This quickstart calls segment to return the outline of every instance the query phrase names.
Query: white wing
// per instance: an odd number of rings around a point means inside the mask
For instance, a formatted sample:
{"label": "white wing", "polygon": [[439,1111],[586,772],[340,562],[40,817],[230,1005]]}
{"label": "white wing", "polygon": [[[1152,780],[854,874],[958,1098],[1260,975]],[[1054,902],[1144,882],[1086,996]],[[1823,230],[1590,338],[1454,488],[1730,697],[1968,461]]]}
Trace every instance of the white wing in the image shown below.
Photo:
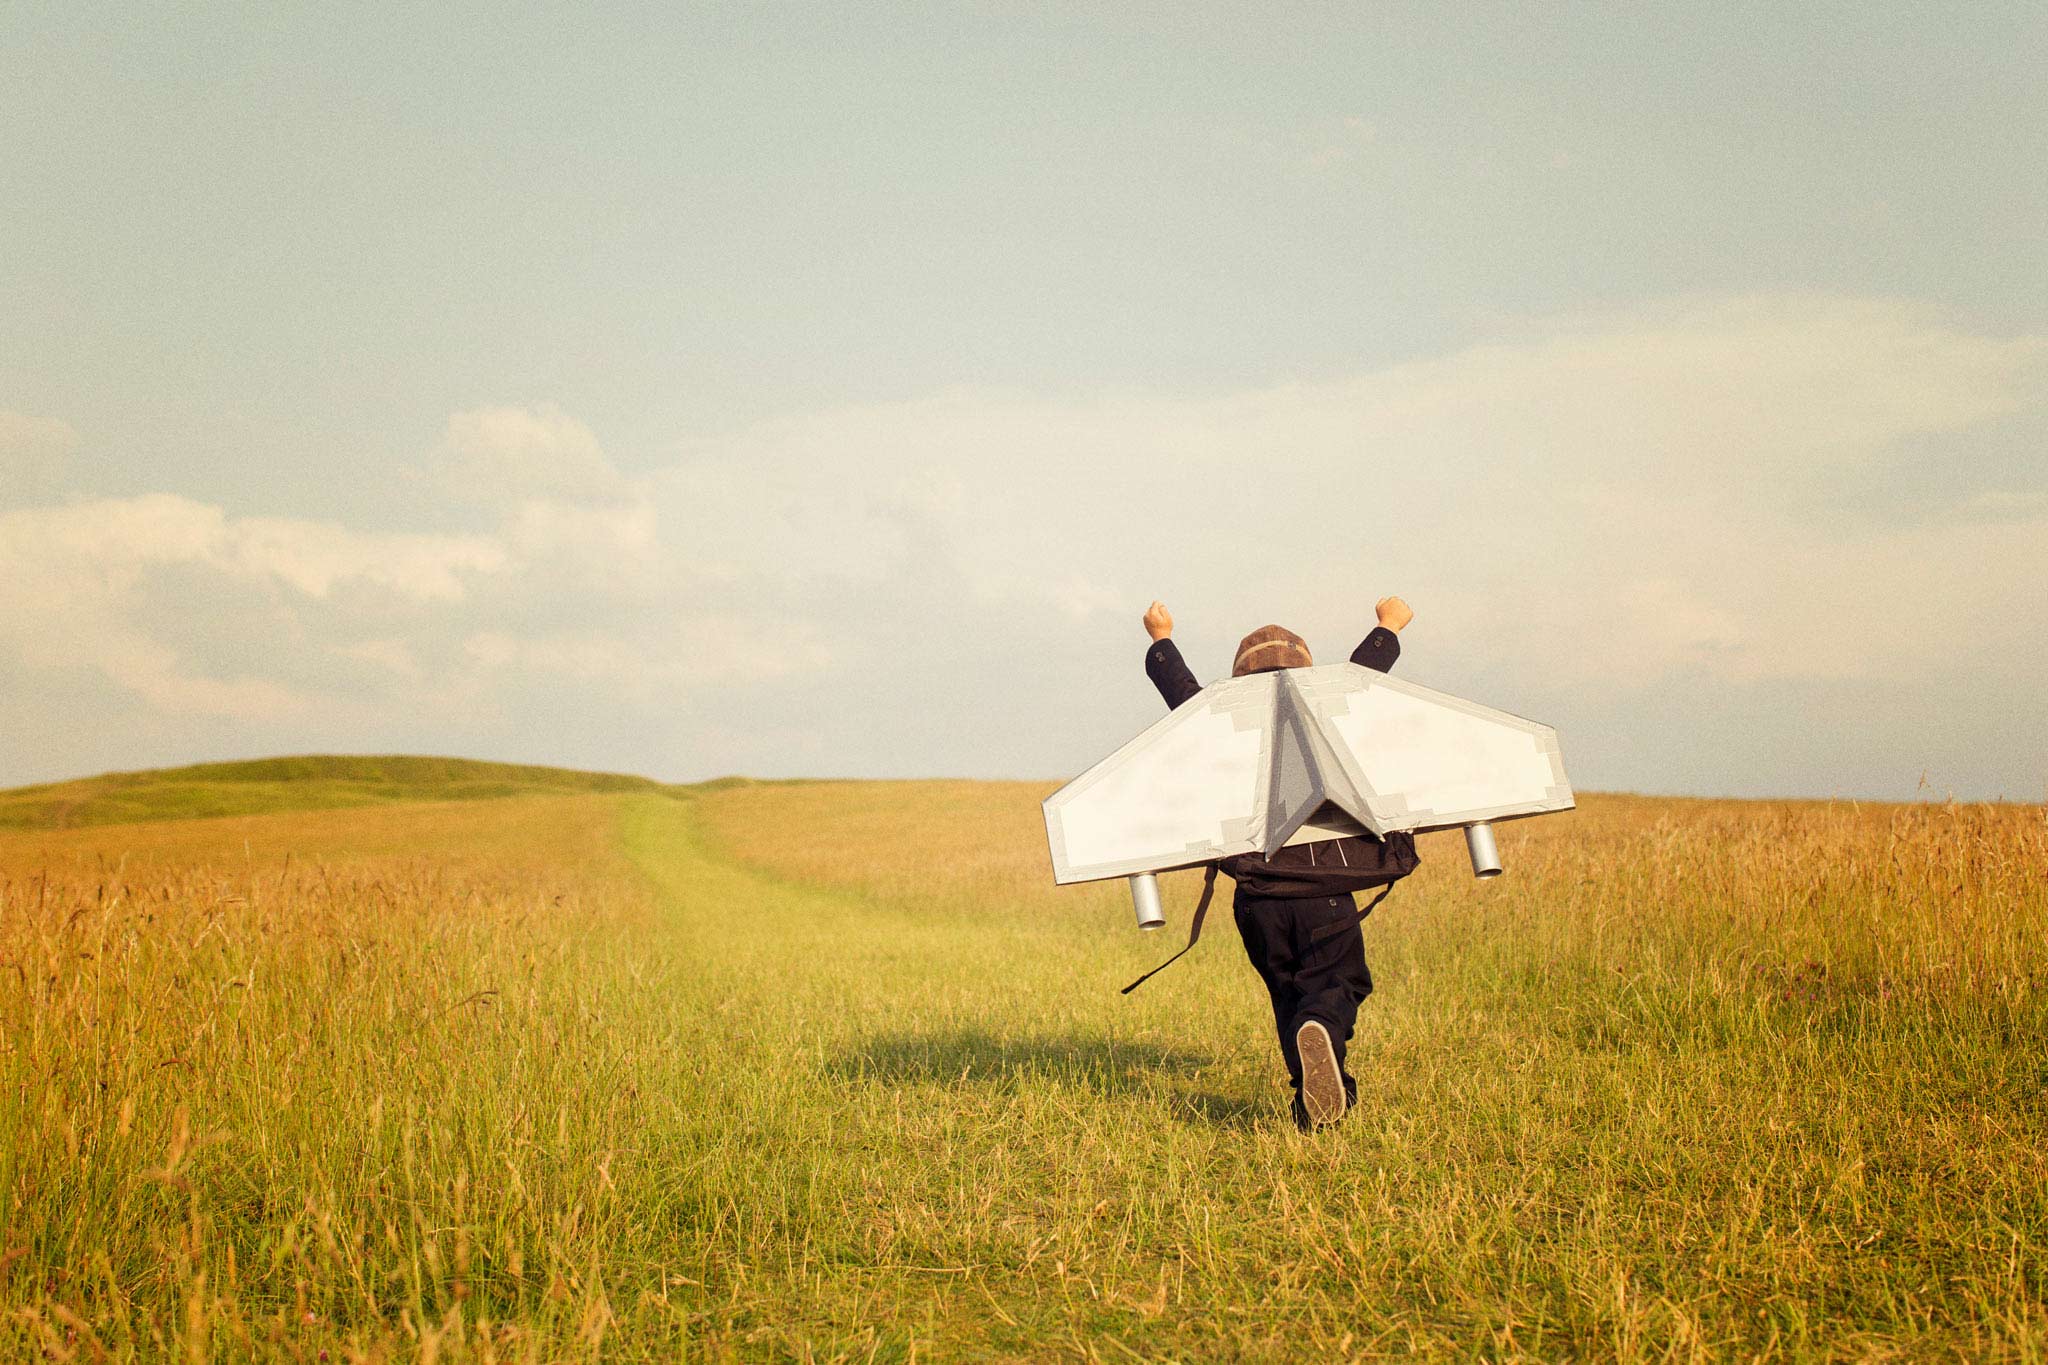
{"label": "white wing", "polygon": [[1056,882],[1063,884],[1202,864],[1234,855],[1359,834],[1449,827],[1572,808],[1573,800],[1554,729],[1347,663],[1258,674],[1215,683],[1046,800],[1044,810]]}
{"label": "white wing", "polygon": [[1555,729],[1353,664],[1284,671],[1283,704],[1300,708],[1321,744],[1317,757],[1329,799],[1378,834],[1448,827],[1568,809],[1574,804]]}
{"label": "white wing", "polygon": [[1263,847],[1276,677],[1268,672],[1213,684],[1047,799],[1044,808],[1056,882],[1061,884],[1199,864]]}

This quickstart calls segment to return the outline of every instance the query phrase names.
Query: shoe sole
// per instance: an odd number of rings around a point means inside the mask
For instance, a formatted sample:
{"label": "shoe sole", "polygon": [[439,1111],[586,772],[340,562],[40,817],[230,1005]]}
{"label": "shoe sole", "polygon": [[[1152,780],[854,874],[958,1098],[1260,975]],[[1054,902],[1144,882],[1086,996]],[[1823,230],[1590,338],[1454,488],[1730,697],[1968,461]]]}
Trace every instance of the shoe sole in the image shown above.
{"label": "shoe sole", "polygon": [[1302,1067],[1302,1101],[1312,1124],[1319,1127],[1334,1123],[1345,1114],[1347,1101],[1332,1041],[1325,1027],[1319,1022],[1312,1020],[1302,1025],[1297,1032],[1297,1045]]}

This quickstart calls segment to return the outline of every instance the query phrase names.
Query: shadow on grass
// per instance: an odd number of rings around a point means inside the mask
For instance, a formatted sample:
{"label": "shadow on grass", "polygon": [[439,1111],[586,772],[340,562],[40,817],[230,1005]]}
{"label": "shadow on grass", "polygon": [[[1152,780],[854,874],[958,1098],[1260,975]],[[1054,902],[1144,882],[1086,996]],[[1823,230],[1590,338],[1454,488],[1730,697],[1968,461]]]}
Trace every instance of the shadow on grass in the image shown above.
{"label": "shadow on grass", "polygon": [[872,1037],[827,1062],[827,1074],[843,1082],[922,1084],[1012,1092],[1046,1083],[1084,1088],[1106,1098],[1143,1094],[1161,1099],[1181,1122],[1247,1129],[1274,1119],[1272,1105],[1211,1092],[1183,1089],[1171,1082],[1198,1076],[1214,1059],[1200,1050],[1086,1034],[999,1036],[980,1029],[967,1028],[928,1033],[885,1034]]}
{"label": "shadow on grass", "polygon": [[1060,1036],[999,1036],[973,1028],[925,1034],[895,1034],[873,1037],[829,1064],[830,1073],[844,1079],[986,1085],[1045,1078],[1085,1086],[1107,1096],[1151,1088],[1149,1076],[1194,1074],[1212,1061],[1200,1051],[1077,1033]]}
{"label": "shadow on grass", "polygon": [[1198,1051],[1077,1033],[1060,1036],[1000,1036],[972,1028],[925,1034],[895,1034],[872,1037],[828,1064],[829,1073],[840,1079],[904,1083],[1011,1086],[1035,1080],[1048,1080],[1086,1087],[1106,1096],[1155,1089],[1152,1077],[1193,1075],[1210,1064],[1212,1058]]}

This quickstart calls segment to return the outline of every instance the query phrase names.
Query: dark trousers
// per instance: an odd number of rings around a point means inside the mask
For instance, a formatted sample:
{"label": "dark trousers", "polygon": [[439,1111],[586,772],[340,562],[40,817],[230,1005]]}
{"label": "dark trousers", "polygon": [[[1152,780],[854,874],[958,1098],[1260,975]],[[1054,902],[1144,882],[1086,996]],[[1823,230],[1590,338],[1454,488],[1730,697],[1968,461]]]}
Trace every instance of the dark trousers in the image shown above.
{"label": "dark trousers", "polygon": [[1266,986],[1272,1003],[1281,1050],[1294,1090],[1297,1110],[1301,1105],[1302,1066],[1296,1043],[1297,1030],[1310,1019],[1322,1022],[1333,1044],[1347,1097],[1355,1102],[1356,1086],[1344,1064],[1359,1005],[1373,991],[1354,899],[1348,894],[1333,897],[1289,898],[1237,897],[1234,918],[1251,962]]}

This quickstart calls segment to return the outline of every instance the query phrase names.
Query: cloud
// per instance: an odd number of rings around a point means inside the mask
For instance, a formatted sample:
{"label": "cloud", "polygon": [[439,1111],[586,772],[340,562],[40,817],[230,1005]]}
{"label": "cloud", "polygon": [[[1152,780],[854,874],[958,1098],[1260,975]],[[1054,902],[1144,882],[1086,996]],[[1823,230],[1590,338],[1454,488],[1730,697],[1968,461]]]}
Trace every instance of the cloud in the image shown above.
{"label": "cloud", "polygon": [[[979,603],[1038,601],[1127,614],[1163,595],[1216,646],[1272,615],[1303,618],[1326,634],[1353,631],[1381,592],[1403,590],[1425,612],[1419,635],[1470,657],[1502,651],[1556,677],[1641,681],[1682,665],[1733,678],[1880,673],[1894,664],[1882,622],[1903,609],[1933,619],[1971,612],[1971,597],[1940,567],[1978,532],[1843,531],[1826,516],[1826,492],[1844,471],[1879,463],[1904,443],[2039,407],[2044,342],[1969,334],[1890,301],[1778,297],[1690,302],[1634,315],[1558,320],[1528,335],[1381,371],[1194,399],[1122,394],[1075,401],[966,390],[767,423],[716,448],[691,450],[656,486],[666,525],[721,562],[756,563],[786,574],[874,579],[892,572],[915,503],[900,490],[947,486],[934,537]],[[2024,489],[1971,505],[2039,516]],[[2008,570],[2048,568],[2048,560],[2015,547]]]}
{"label": "cloud", "polygon": [[483,533],[396,534],[307,519],[245,516],[170,493],[0,511],[0,661],[32,670],[102,679],[157,716],[378,726],[399,715],[459,726],[480,715],[506,717],[505,694],[552,687],[641,708],[674,702],[681,689],[776,678],[826,666],[832,657],[809,622],[761,603],[739,613],[704,599],[697,570],[661,542],[653,505],[611,474],[601,452],[574,434],[585,430],[552,410],[496,410],[458,428],[501,433],[567,433],[594,485],[577,484],[558,466],[548,479],[505,480],[493,528]]}
{"label": "cloud", "polygon": [[[460,602],[472,578],[502,570],[503,548],[479,537],[360,533],[333,523],[271,518],[231,518],[220,509],[167,493],[0,512],[0,646],[35,668],[92,670],[133,693],[144,705],[167,714],[274,716],[307,710],[313,698],[263,670],[276,665],[278,646],[289,645],[299,607],[353,588],[411,603]],[[242,640],[248,671],[221,676],[195,671],[188,658],[226,636]],[[277,611],[251,611],[246,593],[272,594]],[[169,581],[185,589],[167,596],[160,589]]]}
{"label": "cloud", "polygon": [[496,407],[469,410],[453,414],[431,463],[446,488],[457,496],[487,503],[534,499],[588,502],[627,496],[628,489],[589,428],[550,404],[532,408]]}
{"label": "cloud", "polygon": [[[2048,636],[2013,628],[2048,569],[2048,469],[1998,453],[2039,449],[2048,358],[2042,338],[1982,335],[1898,301],[1778,296],[1680,301],[1629,312],[1505,324],[1489,342],[1406,365],[1220,393],[1044,395],[978,388],[788,416],[714,438],[679,439],[664,461],[628,480],[584,425],[551,406],[458,412],[432,451],[449,523],[482,530],[402,535],[320,521],[242,515],[168,494],[0,512],[0,669],[103,680],[148,716],[265,718],[271,748],[425,746],[662,773],[1057,773],[1090,761],[1152,713],[1136,672],[1138,613],[1155,596],[1169,602],[1197,673],[1214,674],[1244,629],[1277,618],[1333,656],[1364,632],[1376,597],[1400,591],[1419,609],[1402,668],[1420,680],[1569,723],[1604,766],[1582,782],[1672,787],[1673,744],[1620,743],[1603,728],[1710,699],[1889,696],[1887,715],[1934,711],[1960,678],[2027,678],[2048,668]],[[1723,749],[1697,772],[1773,774],[1783,790],[1832,790],[1744,740],[1751,728],[1698,721]],[[1884,485],[1901,461],[1938,459],[1942,475],[1880,519],[1843,513],[1842,488]],[[1827,716],[1855,773],[1904,770],[1907,742]],[[1984,784],[2024,791],[2021,758],[1990,746],[1955,756]],[[1760,715],[1756,735],[1790,732]]]}
{"label": "cloud", "polygon": [[496,539],[506,553],[524,565],[545,565],[554,578],[572,578],[601,585],[604,591],[616,593],[656,572],[664,553],[652,505],[644,500],[596,505],[535,499],[530,499],[505,507]]}
{"label": "cloud", "polygon": [[231,518],[221,509],[167,493],[0,513],[0,556],[17,577],[50,581],[84,565],[101,584],[130,581],[145,567],[176,564],[201,565],[223,573],[272,581],[310,597],[326,597],[339,586],[358,583],[410,598],[455,600],[464,594],[464,574],[490,573],[504,566],[504,550],[492,540],[483,537],[366,533],[329,522],[274,518]]}

